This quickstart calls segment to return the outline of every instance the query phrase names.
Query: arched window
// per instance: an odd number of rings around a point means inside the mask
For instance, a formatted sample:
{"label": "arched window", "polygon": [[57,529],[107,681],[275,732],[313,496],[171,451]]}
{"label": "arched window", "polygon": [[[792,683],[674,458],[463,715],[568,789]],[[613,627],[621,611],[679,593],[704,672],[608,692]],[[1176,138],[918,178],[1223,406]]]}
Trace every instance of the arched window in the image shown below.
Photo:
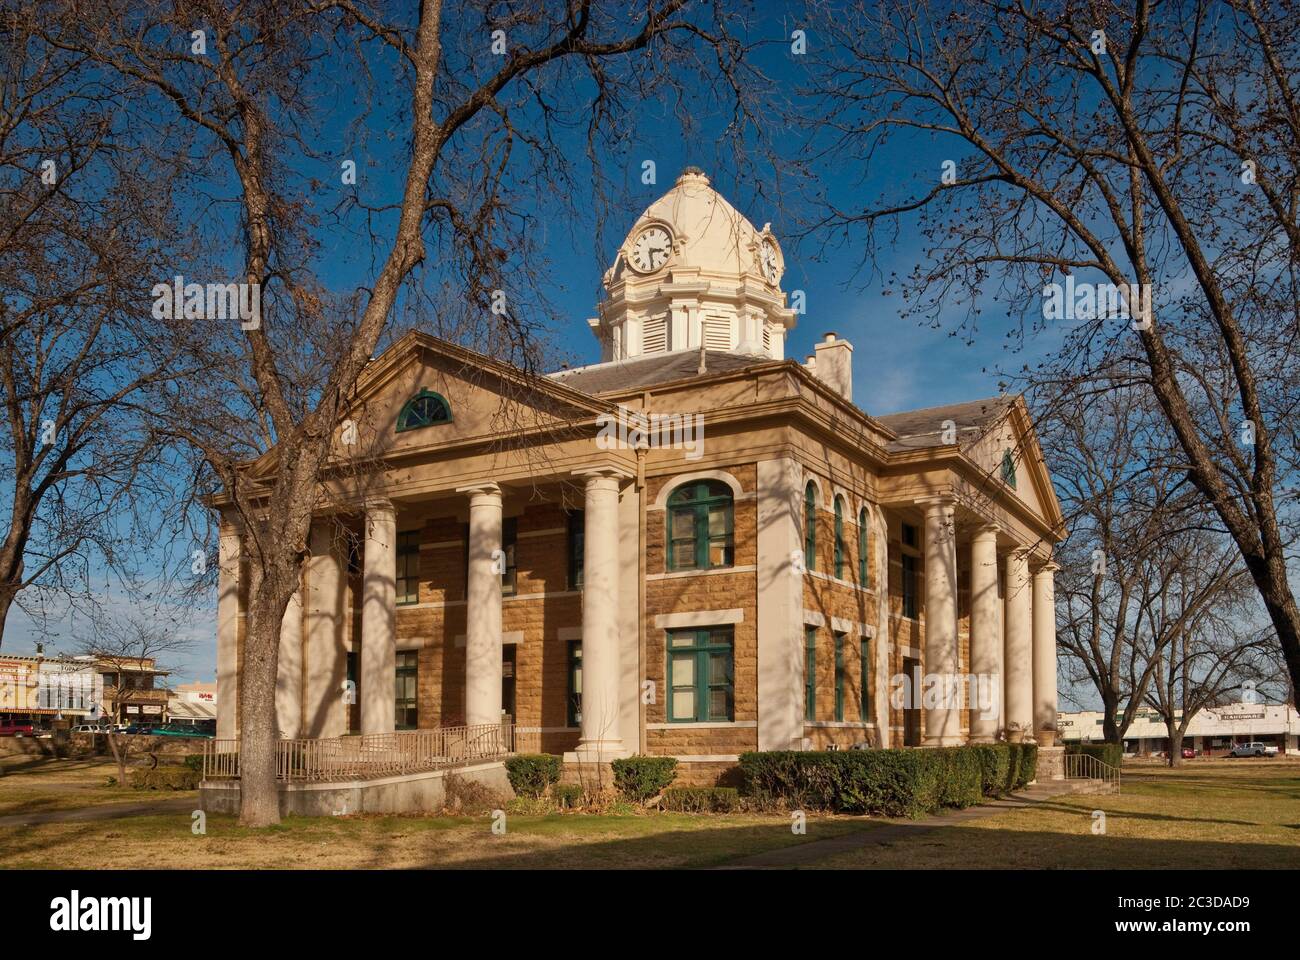
{"label": "arched window", "polygon": [[858,544],[859,586],[864,587],[868,586],[868,538],[867,529],[868,513],[864,506],[859,512],[857,536]]}
{"label": "arched window", "polygon": [[399,414],[396,425],[397,432],[418,429],[452,421],[449,403],[440,395],[422,388],[416,395],[406,402]]}
{"label": "arched window", "polygon": [[733,522],[733,498],[731,489],[727,484],[717,481],[696,481],[684,484],[669,496],[667,515],[668,526],[667,567],[669,571],[728,567],[734,565]]}
{"label": "arched window", "polygon": [[1003,454],[1001,466],[1001,477],[1003,482],[1014,489],[1017,481],[1016,474],[1016,467],[1011,448],[1005,448]]}
{"label": "arched window", "polygon": [[843,501],[842,497],[836,497],[834,503],[834,574],[837,579],[844,579],[845,555]]}
{"label": "arched window", "polygon": [[805,490],[804,519],[804,556],[805,568],[810,571],[816,569],[816,488],[813,482],[809,480]]}

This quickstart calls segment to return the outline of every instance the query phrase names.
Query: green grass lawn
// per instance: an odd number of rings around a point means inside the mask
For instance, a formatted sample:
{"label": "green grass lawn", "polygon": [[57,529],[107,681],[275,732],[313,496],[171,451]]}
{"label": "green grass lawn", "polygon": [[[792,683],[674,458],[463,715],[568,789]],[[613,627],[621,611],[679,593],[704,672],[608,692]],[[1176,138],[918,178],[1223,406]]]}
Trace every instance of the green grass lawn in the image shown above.
{"label": "green grass lawn", "polygon": [[[102,820],[0,827],[0,867],[130,868],[134,867],[327,868],[633,868],[706,867],[785,846],[851,833],[861,834],[861,847],[812,864],[818,868],[1073,867],[1198,868],[1300,867],[1300,765],[1280,760],[1193,762],[1174,772],[1156,766],[1126,767],[1122,795],[1070,795],[1030,808],[907,836],[872,838],[881,820],[809,815],[807,835],[793,836],[788,817],[771,814],[692,815],[650,812],[591,814],[507,815],[505,835],[493,834],[491,816],[357,816],[338,818],[292,818],[266,832],[243,829],[232,817],[208,816],[205,835],[194,835],[188,810]],[[101,761],[52,761],[11,758],[0,781],[0,815],[21,808],[22,812],[158,798],[194,797],[192,793],[121,791],[102,786],[114,767]],[[1106,833],[1092,833],[1094,809],[1106,813]]]}
{"label": "green grass lawn", "polygon": [[[1068,795],[1032,808],[1010,811],[959,826],[946,827],[888,844],[865,844],[862,848],[816,864],[822,868],[938,868],[948,866],[983,868],[1072,868],[1189,869],[1300,868],[1300,764],[1283,760],[1245,760],[1191,761],[1174,770],[1153,765],[1125,765],[1121,795]],[[1105,833],[1093,834],[1094,810],[1105,814]]]}

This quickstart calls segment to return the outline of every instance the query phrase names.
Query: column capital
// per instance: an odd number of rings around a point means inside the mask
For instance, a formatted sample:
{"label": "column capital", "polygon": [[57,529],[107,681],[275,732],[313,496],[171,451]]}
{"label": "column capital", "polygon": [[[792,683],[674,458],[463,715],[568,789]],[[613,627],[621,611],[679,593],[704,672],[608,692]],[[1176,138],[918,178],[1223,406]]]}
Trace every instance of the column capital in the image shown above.
{"label": "column capital", "polygon": [[1000,525],[992,521],[979,524],[972,529],[972,540],[982,540],[995,539],[1001,531]]}
{"label": "column capital", "polygon": [[918,506],[924,507],[928,509],[932,507],[938,508],[955,506],[955,497],[949,493],[941,493],[927,496],[915,499],[914,503]]}
{"label": "column capital", "polygon": [[1034,570],[1034,576],[1050,576],[1061,569],[1060,565],[1053,561],[1049,561]]}
{"label": "column capital", "polygon": [[604,478],[622,480],[629,480],[634,478],[635,474],[627,469],[614,465],[602,465],[580,468],[571,472],[571,476],[576,479],[582,479],[589,482],[593,479],[599,479]]}
{"label": "column capital", "polygon": [[1017,545],[1007,552],[1008,556],[1022,561],[1026,561],[1033,550],[1029,546]]}
{"label": "column capital", "polygon": [[394,504],[390,499],[383,497],[374,497],[366,499],[363,503],[363,507],[367,516],[386,513],[395,515],[396,511]]}
{"label": "column capital", "polygon": [[470,495],[471,501],[476,497],[494,497],[499,500],[503,494],[498,483],[488,481],[477,483],[455,488],[456,492]]}

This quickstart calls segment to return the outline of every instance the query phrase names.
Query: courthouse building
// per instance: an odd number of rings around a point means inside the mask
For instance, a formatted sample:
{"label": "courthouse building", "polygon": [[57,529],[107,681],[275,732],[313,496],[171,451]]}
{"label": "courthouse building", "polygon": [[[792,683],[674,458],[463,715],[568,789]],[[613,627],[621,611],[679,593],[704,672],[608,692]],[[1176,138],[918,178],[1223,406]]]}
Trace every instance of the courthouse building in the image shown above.
{"label": "courthouse building", "polygon": [[[851,343],[828,332],[803,363],[785,356],[796,318],[781,284],[785,263],[778,239],[740,214],[690,167],[633,225],[605,276],[599,316],[587,322],[601,347],[601,363],[540,376],[419,332],[407,334],[369,364],[340,423],[299,592],[286,612],[280,639],[277,713],[281,736],[314,738],[509,721],[521,746],[596,761],[637,753],[673,755],[702,774],[748,750],[937,744],[1055,737],[1056,677],[1052,550],[1063,521],[1022,399],[999,397],[881,416],[853,404]],[[238,519],[229,499],[216,498],[222,514],[218,654],[218,737],[235,737],[247,574]],[[932,677],[958,678],[958,698],[913,696]],[[888,341],[865,344],[868,371],[890,365]],[[273,478],[274,449],[247,468],[250,479]]]}

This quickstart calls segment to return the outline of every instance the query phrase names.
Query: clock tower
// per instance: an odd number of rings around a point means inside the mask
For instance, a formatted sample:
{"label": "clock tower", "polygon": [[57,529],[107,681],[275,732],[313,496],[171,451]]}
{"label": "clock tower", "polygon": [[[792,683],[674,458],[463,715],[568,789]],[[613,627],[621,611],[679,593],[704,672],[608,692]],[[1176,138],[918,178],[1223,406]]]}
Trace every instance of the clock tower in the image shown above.
{"label": "clock tower", "polygon": [[604,278],[605,297],[599,306],[599,316],[587,321],[602,345],[602,361],[622,360],[659,353],[702,348],[783,360],[785,336],[796,324],[780,285],[785,265],[780,247],[767,224],[760,231],[713,188],[702,169],[687,166],[673,187],[637,219]]}

